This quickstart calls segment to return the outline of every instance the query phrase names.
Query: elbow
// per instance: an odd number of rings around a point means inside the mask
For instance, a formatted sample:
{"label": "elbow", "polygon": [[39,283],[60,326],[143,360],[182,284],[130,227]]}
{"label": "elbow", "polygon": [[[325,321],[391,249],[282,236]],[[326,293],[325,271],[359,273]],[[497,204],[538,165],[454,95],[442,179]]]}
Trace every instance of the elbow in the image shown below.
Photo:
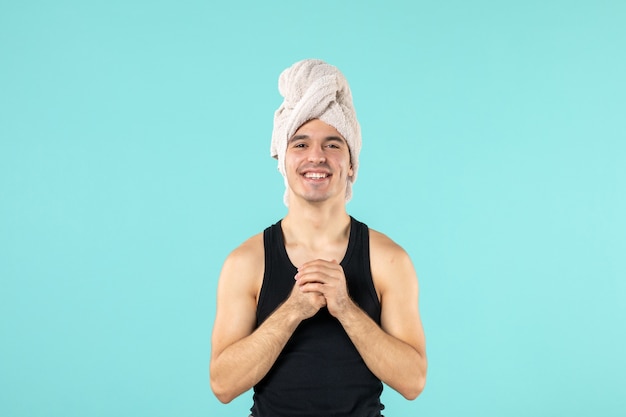
{"label": "elbow", "polygon": [[235,397],[227,394],[225,393],[219,393],[215,391],[214,392],[214,393],[217,399],[223,404],[227,404],[231,402]]}
{"label": "elbow", "polygon": [[235,394],[226,389],[218,383],[215,379],[211,378],[211,388],[215,396],[221,403],[226,404],[231,402],[236,396]]}
{"label": "elbow", "polygon": [[415,400],[423,391],[425,387],[425,376],[420,376],[404,389],[400,392],[403,397],[408,400]]}
{"label": "elbow", "polygon": [[398,391],[404,398],[411,401],[416,399],[423,391],[425,387],[426,381],[426,372],[420,372],[419,374],[409,380],[406,381],[406,385],[402,386]]}
{"label": "elbow", "polygon": [[210,369],[209,374],[210,386],[212,391],[215,396],[221,403],[226,404],[232,401],[238,395],[231,389],[229,389],[228,385],[224,383],[224,381],[216,376],[212,369]]}
{"label": "elbow", "polygon": [[413,377],[408,379],[406,384],[403,389],[399,391],[402,396],[406,399],[411,401],[416,399],[423,391],[425,387],[426,383],[427,368],[428,368],[426,357],[423,353],[421,356],[421,360],[418,365],[417,369],[414,370]]}

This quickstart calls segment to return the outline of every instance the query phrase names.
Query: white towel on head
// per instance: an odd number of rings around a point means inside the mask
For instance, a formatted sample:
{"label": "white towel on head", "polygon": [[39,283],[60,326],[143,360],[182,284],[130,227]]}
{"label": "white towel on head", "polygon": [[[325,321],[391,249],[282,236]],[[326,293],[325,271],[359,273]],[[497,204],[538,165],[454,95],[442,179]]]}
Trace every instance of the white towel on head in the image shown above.
{"label": "white towel on head", "polygon": [[341,72],[335,67],[320,60],[308,59],[297,62],[282,72],[279,78],[279,92],[285,99],[275,113],[271,147],[271,156],[278,159],[278,169],[285,178],[286,190],[284,200],[286,205],[288,189],[285,170],[285,156],[288,140],[300,126],[313,119],[319,119],[335,128],[344,138],[349,145],[353,175],[349,180],[346,191],[346,201],[350,200],[352,193],[351,184],[356,180],[358,165],[358,158],[361,147],[361,132],[353,104],[351,92],[347,81]]}

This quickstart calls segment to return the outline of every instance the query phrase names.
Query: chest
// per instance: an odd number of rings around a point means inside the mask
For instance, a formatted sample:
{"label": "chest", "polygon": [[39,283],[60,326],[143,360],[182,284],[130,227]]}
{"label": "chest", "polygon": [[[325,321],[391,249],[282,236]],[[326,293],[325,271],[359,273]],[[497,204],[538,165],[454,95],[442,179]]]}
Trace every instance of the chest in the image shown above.
{"label": "chest", "polygon": [[348,245],[348,241],[346,238],[345,242],[339,242],[330,244],[320,245],[317,247],[308,247],[304,245],[295,243],[285,243],[285,249],[288,257],[293,265],[298,268],[305,263],[314,260],[320,259],[328,261],[334,261],[341,262],[345,257]]}

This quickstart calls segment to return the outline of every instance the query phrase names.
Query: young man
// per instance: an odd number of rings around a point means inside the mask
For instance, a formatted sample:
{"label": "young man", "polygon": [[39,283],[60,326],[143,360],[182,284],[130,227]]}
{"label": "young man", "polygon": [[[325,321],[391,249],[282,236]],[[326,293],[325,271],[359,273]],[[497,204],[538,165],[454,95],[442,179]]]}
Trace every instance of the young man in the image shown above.
{"label": "young man", "polygon": [[219,400],[225,403],[254,387],[252,417],[380,417],[382,381],[409,399],[415,399],[424,388],[427,366],[424,335],[418,309],[418,282],[411,261],[404,250],[383,234],[372,230],[347,214],[346,207],[357,172],[361,137],[348,83],[337,68],[318,60],[303,60],[286,69],[279,78],[279,89],[285,100],[275,115],[271,150],[285,179],[288,213],[282,220],[246,241],[229,255],[224,264],[219,280],[210,369],[211,387]]}

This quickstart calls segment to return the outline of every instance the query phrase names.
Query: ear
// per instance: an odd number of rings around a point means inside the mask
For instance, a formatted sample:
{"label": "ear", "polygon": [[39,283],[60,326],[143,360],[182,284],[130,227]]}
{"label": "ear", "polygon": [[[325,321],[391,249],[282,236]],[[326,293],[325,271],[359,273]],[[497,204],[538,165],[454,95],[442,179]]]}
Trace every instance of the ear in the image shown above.
{"label": "ear", "polygon": [[349,170],[348,171],[348,177],[353,177],[354,173],[354,171],[351,163]]}

